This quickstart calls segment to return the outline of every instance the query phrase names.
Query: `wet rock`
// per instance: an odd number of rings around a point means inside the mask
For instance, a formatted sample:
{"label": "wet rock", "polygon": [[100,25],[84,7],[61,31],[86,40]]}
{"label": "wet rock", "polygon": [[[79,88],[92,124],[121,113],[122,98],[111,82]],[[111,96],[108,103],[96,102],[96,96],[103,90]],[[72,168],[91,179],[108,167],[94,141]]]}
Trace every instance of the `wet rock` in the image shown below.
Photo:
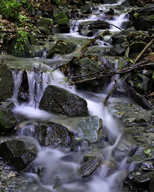
{"label": "wet rock", "polygon": [[98,21],[94,21],[91,25],[90,23],[89,29],[109,29],[110,27],[110,26],[107,22],[99,20]]}
{"label": "wet rock", "polygon": [[16,118],[14,116],[13,112],[9,109],[0,108],[0,134],[4,134],[9,132],[13,130],[17,122]]}
{"label": "wet rock", "polygon": [[90,176],[98,169],[102,162],[102,156],[99,152],[95,151],[93,151],[90,153],[85,155],[83,159],[84,161],[80,168],[75,171],[71,176],[65,179],[63,179],[56,183],[56,186],[55,184],[54,188],[58,187],[62,184],[68,183],[76,181],[79,181],[84,178],[88,178]]}
{"label": "wet rock", "polygon": [[[74,81],[74,84],[76,84],[77,88],[81,90],[85,90],[93,92],[98,92],[103,86],[107,80],[109,80],[108,78],[94,79],[95,80],[86,81],[84,82],[87,78],[88,77],[84,77],[84,75],[90,74],[101,71],[110,69],[107,67],[112,67],[110,66],[104,65],[104,61],[101,62],[101,66],[100,64],[97,60],[86,57],[84,57],[80,59],[74,59],[70,64],[70,70],[74,73],[70,73],[74,76],[78,76],[82,78],[78,79],[81,80],[81,82],[79,84],[77,79],[77,81]],[[69,73],[69,71],[65,74]],[[104,69],[102,68],[105,67]],[[82,80],[84,81],[82,82]]]}
{"label": "wet rock", "polygon": [[49,35],[50,34],[50,30],[42,26],[38,26],[38,28],[41,34],[42,33],[44,35]]}
{"label": "wet rock", "polygon": [[74,51],[76,47],[76,45],[74,43],[66,41],[60,40],[56,42],[56,44],[52,47],[53,48],[49,50],[47,54],[47,58],[51,58],[55,55],[58,54],[65,55],[63,54],[68,54]]}
{"label": "wet rock", "polygon": [[125,54],[126,48],[127,46],[126,37],[120,34],[116,34],[112,36],[112,41],[113,47],[109,52],[110,55],[115,56],[121,56]]}
{"label": "wet rock", "polygon": [[78,139],[80,140],[76,140],[71,144],[70,149],[72,151],[76,151],[74,152],[81,151],[85,151],[90,145],[90,143],[88,139]]}
{"label": "wet rock", "polygon": [[19,171],[26,168],[36,157],[38,152],[38,149],[35,141],[31,138],[25,137],[27,138],[22,138],[14,137],[16,138],[12,138],[5,141],[0,144],[0,157],[1,157],[9,164],[15,168]]}
{"label": "wet rock", "polygon": [[137,30],[147,30],[148,26],[147,22],[145,22],[147,21],[142,18],[138,18],[134,20],[132,24],[135,28]]}
{"label": "wet rock", "polygon": [[134,41],[134,42],[130,44],[130,54],[133,53],[140,53],[146,45],[146,43],[142,41]]}
{"label": "wet rock", "polygon": [[87,139],[92,143],[98,141],[99,141],[102,136],[102,128],[103,124],[102,119],[101,119],[97,116],[93,116],[86,118],[81,121],[77,126],[76,128],[78,133],[78,136],[81,138]]}
{"label": "wet rock", "polygon": [[90,4],[85,4],[87,5],[82,6],[80,10],[82,11],[80,12],[84,14],[88,14],[92,13],[92,8]]}
{"label": "wet rock", "polygon": [[[18,34],[12,38],[8,44],[9,44],[9,48],[8,46],[9,52],[10,54],[17,57],[25,57],[25,58],[29,57],[31,57],[29,58],[34,57],[35,53],[34,55],[34,49],[32,45],[30,43],[28,35],[29,37],[29,35],[24,32],[26,34]],[[22,46],[21,44],[22,41]]]}
{"label": "wet rock", "polygon": [[88,115],[87,102],[82,98],[74,94],[73,94],[66,90],[57,86],[49,85],[45,90],[40,102],[39,107],[39,108],[52,113],[65,115],[70,116],[81,116]]}
{"label": "wet rock", "polygon": [[127,81],[139,94],[145,95],[147,93],[148,89],[148,87],[150,80],[148,77],[142,74],[139,73],[135,75],[135,78],[134,75],[132,79],[129,77]]}
{"label": "wet rock", "polygon": [[13,81],[11,73],[8,70],[7,65],[3,64],[4,65],[0,65],[0,91],[1,89],[0,94],[0,101],[3,101],[8,98],[12,97],[13,93]]}
{"label": "wet rock", "polygon": [[87,153],[84,157],[85,162],[86,161],[79,169],[77,172],[77,175],[79,175],[79,177],[84,178],[84,177],[88,177],[101,165],[102,161],[102,155],[98,152],[94,152],[96,151],[92,152],[88,154]]}
{"label": "wet rock", "polygon": [[69,24],[69,20],[67,15],[61,11],[59,12],[57,12],[57,9],[54,13],[54,20],[55,24],[58,24],[58,26],[60,33],[68,33],[70,29]]}
{"label": "wet rock", "polygon": [[69,146],[69,145],[71,141],[71,137],[73,134],[71,136],[71,134],[66,127],[62,126],[62,125],[50,122],[51,123],[42,123],[30,125],[24,126],[21,130],[22,134],[26,136],[31,136],[35,138],[39,143],[42,146],[49,146],[54,148],[57,147],[65,147]]}

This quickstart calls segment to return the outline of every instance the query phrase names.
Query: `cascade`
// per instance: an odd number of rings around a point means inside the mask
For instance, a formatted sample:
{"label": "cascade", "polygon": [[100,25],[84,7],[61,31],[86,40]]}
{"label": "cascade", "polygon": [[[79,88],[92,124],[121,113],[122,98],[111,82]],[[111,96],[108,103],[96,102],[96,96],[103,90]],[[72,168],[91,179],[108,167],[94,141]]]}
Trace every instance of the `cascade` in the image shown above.
{"label": "cascade", "polygon": [[[86,182],[78,181],[66,182],[59,188],[53,189],[54,181],[65,177],[71,180],[70,175],[75,172],[76,169],[80,168],[80,164],[78,163],[78,158],[83,158],[83,153],[71,154],[77,160],[71,162],[62,160],[67,154],[57,149],[52,149],[49,147],[40,147],[39,154],[25,174],[29,176],[33,176],[38,184],[45,189],[48,189],[52,192],[88,192],[119,192],[124,178],[128,170],[127,157],[122,160],[115,160],[113,153],[114,151],[121,140],[123,132],[121,126],[118,121],[114,118],[103,104],[104,99],[106,96],[106,92],[96,93],[92,93],[77,91],[74,86],[69,86],[64,80],[64,75],[58,70],[52,72],[52,68],[49,67],[46,71],[41,72],[33,70],[26,70],[27,80],[29,89],[28,96],[28,101],[19,102],[18,98],[20,86],[22,82],[23,70],[19,71],[12,70],[12,74],[14,82],[14,94],[12,98],[16,106],[13,111],[17,115],[21,115],[29,119],[36,120],[36,119],[57,122],[63,125],[68,125],[72,128],[71,122],[73,121],[73,118],[67,118],[67,120],[62,116],[54,115],[39,109],[38,106],[41,98],[45,89],[49,85],[57,85],[68,90],[73,93],[83,98],[87,101],[89,113],[92,116],[96,115],[103,120],[103,125],[107,130],[112,141],[112,144],[108,144],[100,149],[96,147],[96,150],[100,150],[105,161],[99,168],[98,172]],[[95,21],[99,19],[104,20],[105,14],[99,12],[111,6],[109,5],[100,5],[100,7],[89,17],[85,19],[73,20],[70,22],[72,27],[69,34],[63,34],[63,36],[70,36],[84,38],[88,38],[81,36],[78,32],[80,23],[84,22]],[[120,27],[122,22],[129,19],[124,13],[110,20],[105,21]],[[37,166],[43,167],[42,180],[34,173],[34,168]],[[98,45],[101,47],[106,46],[111,46],[109,37],[107,37],[102,42],[98,40]],[[53,58],[51,62],[56,63],[56,61],[60,62],[64,62],[64,60],[69,60],[70,55],[66,56]],[[111,174],[108,167],[112,160],[116,161],[116,167]],[[112,26],[109,30],[113,31],[119,31],[116,27]],[[113,80],[106,90],[110,90],[114,83]],[[19,134],[24,134],[24,128]],[[34,63],[36,67],[38,67],[37,63]],[[119,1],[118,4],[119,4],[124,1]]]}

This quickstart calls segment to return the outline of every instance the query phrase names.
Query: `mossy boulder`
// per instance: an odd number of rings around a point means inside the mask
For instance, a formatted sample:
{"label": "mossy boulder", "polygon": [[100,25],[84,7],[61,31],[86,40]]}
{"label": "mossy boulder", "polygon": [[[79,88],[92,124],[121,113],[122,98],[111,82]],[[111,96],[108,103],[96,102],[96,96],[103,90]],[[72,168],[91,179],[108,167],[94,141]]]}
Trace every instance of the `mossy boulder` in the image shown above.
{"label": "mossy boulder", "polygon": [[40,102],[39,107],[39,108],[52,113],[65,115],[70,116],[83,116],[88,115],[88,111],[87,104],[86,100],[64,89],[57,86],[51,85],[49,85],[45,90]]}
{"label": "mossy boulder", "polygon": [[17,122],[16,118],[14,116],[13,112],[9,109],[0,108],[0,133],[2,134],[7,133],[14,129],[15,126]]}
{"label": "mossy boulder", "polygon": [[54,22],[59,25],[67,25],[69,20],[67,15],[65,13],[61,12],[60,12],[56,14],[55,14],[54,18],[55,16]]}
{"label": "mossy boulder", "polygon": [[76,47],[77,46],[73,43],[65,40],[66,41],[62,40],[58,40],[60,41],[56,41],[58,42],[49,50],[47,54],[47,58],[51,58],[55,55],[58,54],[65,55],[63,54],[68,54],[74,51]]}
{"label": "mossy boulder", "polygon": [[0,91],[1,89],[0,94],[0,101],[3,101],[8,98],[12,97],[13,93],[13,81],[12,76],[7,67],[7,65],[3,64],[4,65],[0,65]]}
{"label": "mossy boulder", "polygon": [[38,149],[35,141],[30,137],[23,138],[15,137],[16,138],[7,139],[9,140],[5,141],[0,144],[0,157],[2,157],[8,164],[12,166],[17,170],[19,171],[24,169],[36,158],[38,151]]}
{"label": "mossy boulder", "polygon": [[20,31],[15,35],[16,36],[12,38],[9,43],[9,47],[8,48],[11,55],[18,57],[34,57],[34,49],[32,45],[31,45],[29,40],[29,36],[26,32]]}
{"label": "mossy boulder", "polygon": [[55,24],[58,24],[58,28],[61,33],[69,33],[70,28],[69,25],[69,19],[67,15],[61,11],[57,13],[56,11],[54,14],[54,20]]}
{"label": "mossy boulder", "polygon": [[[80,81],[81,79],[81,83],[78,84],[78,81],[74,82],[76,85],[78,89],[83,90],[94,92],[98,92],[104,86],[105,82],[109,80],[106,76],[106,78],[102,78],[100,79],[94,78],[94,80],[92,80],[89,78],[90,80],[88,81],[86,76],[87,74],[91,74],[103,71],[104,70],[102,66],[103,66],[103,62],[98,62],[97,60],[86,57],[84,57],[80,59],[77,58],[73,59],[69,66],[70,66],[71,71],[75,73],[71,74],[74,76],[81,76]],[[66,74],[69,73],[69,70],[67,73],[67,68],[65,71]],[[92,74],[91,77],[93,78]]]}

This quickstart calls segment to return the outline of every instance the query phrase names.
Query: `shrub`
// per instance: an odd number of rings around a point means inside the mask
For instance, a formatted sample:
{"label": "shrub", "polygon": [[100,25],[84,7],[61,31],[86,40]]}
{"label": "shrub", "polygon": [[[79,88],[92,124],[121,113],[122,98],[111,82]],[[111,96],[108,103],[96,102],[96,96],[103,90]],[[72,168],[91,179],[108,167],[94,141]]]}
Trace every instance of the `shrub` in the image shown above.
{"label": "shrub", "polygon": [[8,19],[10,21],[14,21],[18,20],[19,13],[20,11],[21,5],[18,1],[14,0],[1,0],[0,3],[0,13],[1,13],[3,18],[6,19]]}

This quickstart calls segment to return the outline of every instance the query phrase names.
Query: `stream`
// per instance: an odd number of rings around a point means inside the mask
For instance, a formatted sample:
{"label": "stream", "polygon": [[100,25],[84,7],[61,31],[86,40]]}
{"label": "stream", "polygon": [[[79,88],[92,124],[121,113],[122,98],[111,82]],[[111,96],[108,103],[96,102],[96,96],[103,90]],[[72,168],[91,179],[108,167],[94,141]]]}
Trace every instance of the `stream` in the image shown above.
{"label": "stream", "polygon": [[[15,106],[13,110],[14,114],[21,120],[20,124],[22,128],[18,133],[18,137],[32,136],[33,128],[28,129],[28,125],[40,121],[54,122],[65,126],[78,137],[75,129],[77,125],[84,117],[68,117],[61,115],[56,115],[39,109],[38,106],[41,98],[45,89],[49,85],[56,85],[65,89],[83,98],[87,101],[89,116],[97,116],[103,120],[103,127],[105,127],[108,132],[108,140],[111,142],[99,142],[94,144],[85,150],[80,149],[76,152],[71,152],[69,148],[61,149],[53,149],[49,147],[41,147],[36,140],[39,151],[37,157],[23,173],[27,179],[27,183],[31,182],[25,186],[21,186],[18,190],[7,189],[4,191],[31,192],[35,191],[56,192],[113,192],[128,191],[123,189],[123,181],[130,170],[129,165],[127,162],[127,156],[121,157],[116,154],[117,146],[120,144],[124,134],[123,126],[121,122],[111,114],[109,108],[114,110],[113,103],[119,100],[121,100],[126,103],[130,101],[128,98],[123,97],[111,97],[107,106],[103,106],[103,101],[111,89],[114,85],[114,81],[113,81],[102,89],[99,93],[94,93],[77,90],[75,86],[70,86],[65,80],[65,76],[58,70],[51,72],[56,65],[67,63],[74,55],[73,54],[63,55],[64,56],[58,55],[52,59],[46,59],[46,55],[45,51],[42,58],[27,59],[23,58],[16,58],[12,56],[6,56],[5,61],[11,70],[14,83],[14,93],[11,99],[14,103]],[[110,29],[108,29],[114,33],[118,33],[121,26],[124,21],[129,21],[127,13],[123,13],[117,9],[117,16],[112,18],[106,18],[105,12],[111,9],[112,7],[119,7],[124,0],[120,0],[117,4],[104,4],[94,5],[92,14],[86,18],[82,18],[78,20],[70,20],[72,26],[69,33],[56,35],[56,39],[75,39],[79,42],[85,42],[89,37],[79,34],[79,25],[92,21],[103,20],[111,24]],[[99,167],[89,178],[77,179],[73,179],[73,176],[76,170],[80,168],[82,160],[85,154],[91,151],[98,151],[102,155],[103,161]],[[28,102],[22,102],[18,100],[19,89],[22,82],[23,75],[25,67],[28,80],[29,93],[30,97]],[[106,36],[104,40],[97,40],[97,47],[104,49],[111,47],[110,38]],[[38,172],[37,167],[43,167],[40,178],[36,172]],[[59,186],[54,188],[55,184],[58,180],[62,180],[62,184]],[[93,35],[93,37],[97,36],[97,33]],[[117,79],[120,77],[116,76],[114,77]]]}

